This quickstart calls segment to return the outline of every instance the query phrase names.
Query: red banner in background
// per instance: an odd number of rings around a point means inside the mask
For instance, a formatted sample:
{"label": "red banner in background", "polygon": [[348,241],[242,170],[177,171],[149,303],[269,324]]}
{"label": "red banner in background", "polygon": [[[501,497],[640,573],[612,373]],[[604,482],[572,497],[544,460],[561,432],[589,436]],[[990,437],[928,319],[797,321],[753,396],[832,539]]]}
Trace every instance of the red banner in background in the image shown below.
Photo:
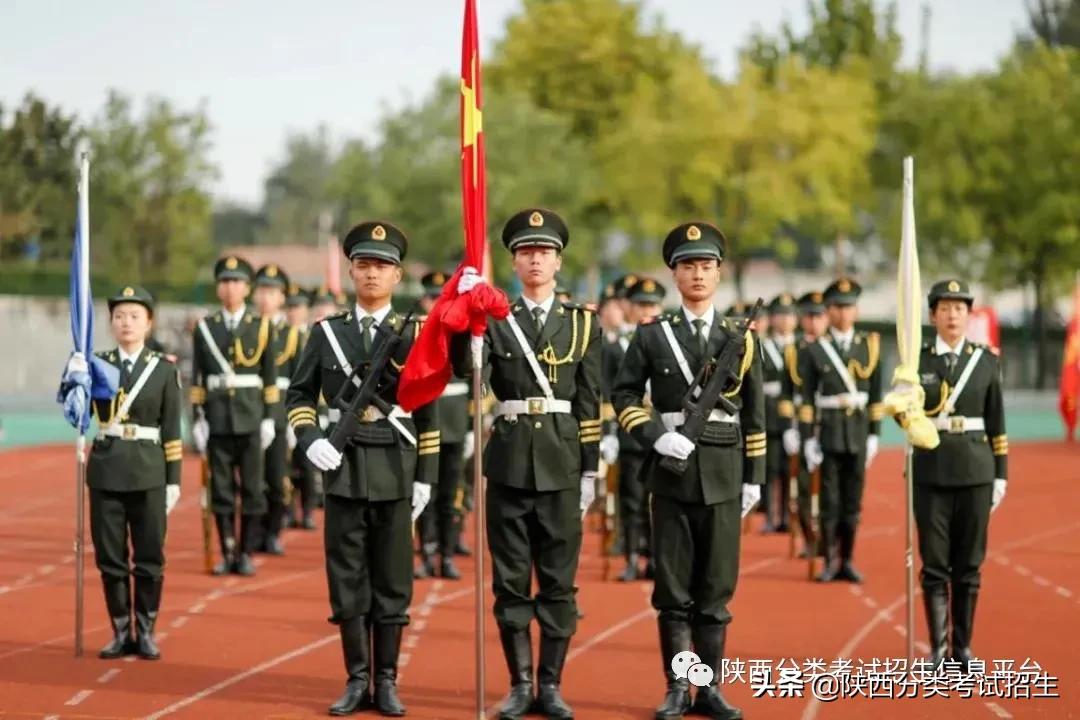
{"label": "red banner in background", "polygon": [[1059,392],[1059,408],[1066,430],[1066,440],[1074,441],[1078,417],[1078,402],[1080,402],[1080,280],[1074,290],[1072,318],[1067,328]]}

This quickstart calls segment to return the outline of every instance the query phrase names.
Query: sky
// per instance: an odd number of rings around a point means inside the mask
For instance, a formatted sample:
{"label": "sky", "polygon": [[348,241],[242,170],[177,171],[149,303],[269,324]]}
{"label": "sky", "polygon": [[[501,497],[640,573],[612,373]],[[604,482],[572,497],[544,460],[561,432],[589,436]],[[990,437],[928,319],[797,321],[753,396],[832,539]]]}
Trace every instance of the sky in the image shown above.
{"label": "sky", "polygon": [[[214,128],[212,159],[219,169],[215,197],[255,205],[261,200],[263,180],[280,156],[288,133],[310,131],[325,123],[337,141],[348,137],[376,138],[379,118],[390,109],[423,97],[436,77],[460,68],[461,0],[228,0],[82,0],[0,0],[0,104],[10,107],[31,91],[89,122],[102,109],[109,87],[142,101],[149,96],[167,97],[182,109],[204,104]],[[806,26],[806,0],[644,0],[649,12],[662,14],[666,25],[701,47],[716,71],[729,78],[735,67],[737,50],[755,28],[774,32],[785,19],[798,28]],[[932,12],[928,48],[932,68],[962,72],[992,68],[1027,24],[1023,0],[927,0]],[[520,8],[520,0],[477,0],[483,53],[489,53],[507,18]],[[920,44],[921,1],[899,0],[899,27],[905,42],[904,63],[914,65]]]}

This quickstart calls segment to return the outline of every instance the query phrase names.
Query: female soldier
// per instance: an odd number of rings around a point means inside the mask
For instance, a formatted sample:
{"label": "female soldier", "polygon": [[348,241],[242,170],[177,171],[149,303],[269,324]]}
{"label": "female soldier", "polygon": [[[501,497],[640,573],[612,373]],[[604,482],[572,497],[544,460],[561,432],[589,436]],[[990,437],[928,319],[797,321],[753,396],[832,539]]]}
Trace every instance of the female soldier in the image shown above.
{"label": "female soldier", "polygon": [[[87,480],[90,491],[91,534],[115,638],[99,654],[106,660],[136,653],[141,658],[155,660],[160,657],[153,634],[161,598],[166,517],[179,499],[182,449],[180,435],[181,394],[177,366],[144,346],[153,318],[153,299],[145,289],[128,286],[108,300],[112,333],[119,347],[98,355],[120,369],[118,394],[110,401],[93,402],[100,428],[88,459]],[[131,620],[132,599],[130,577],[134,573],[134,612],[137,634]],[[129,567],[129,554],[135,569]]]}

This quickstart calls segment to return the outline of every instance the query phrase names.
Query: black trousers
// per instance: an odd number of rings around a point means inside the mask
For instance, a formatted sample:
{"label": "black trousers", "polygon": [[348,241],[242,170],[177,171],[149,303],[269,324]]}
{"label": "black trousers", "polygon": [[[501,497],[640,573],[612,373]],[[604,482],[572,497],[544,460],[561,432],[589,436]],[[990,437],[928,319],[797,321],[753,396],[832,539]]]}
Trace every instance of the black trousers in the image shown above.
{"label": "black trousers", "polygon": [[825,452],[821,468],[821,483],[820,514],[822,533],[822,540],[827,551],[839,538],[841,558],[849,560],[853,551],[855,533],[860,519],[865,476],[865,454]]}
{"label": "black trousers", "polygon": [[326,572],[332,613],[330,622],[337,624],[358,616],[368,616],[370,624],[405,625],[409,622],[408,610],[413,590],[411,502],[407,499],[373,502],[326,495],[324,534]]}
{"label": "black trousers", "polygon": [[789,457],[783,447],[782,434],[769,434],[767,438],[766,455],[766,483],[762,490],[762,498],[758,508],[766,515],[767,520],[775,526],[785,526],[789,523],[790,473]]}
{"label": "black trousers", "polygon": [[618,460],[619,464],[618,489],[619,513],[624,541],[624,553],[627,557],[632,553],[649,552],[649,526],[648,495],[646,487],[646,479],[641,471],[646,456],[634,453],[621,453]]}
{"label": "black trousers", "polygon": [[695,625],[728,624],[732,617],[727,607],[734,593],[737,581],[741,530],[741,500],[737,498],[711,505],[684,503],[664,496],[653,494],[652,499],[653,552],[655,566],[655,583],[652,595],[652,604],[662,619],[689,622]]}
{"label": "black trousers", "polygon": [[260,444],[260,434],[256,432],[244,435],[210,435],[207,449],[211,473],[212,509],[215,515],[232,515],[235,511],[236,494],[238,483],[241,497],[240,512],[244,515],[263,515],[267,510],[266,491],[264,477],[264,456]]}
{"label": "black trousers", "polygon": [[264,479],[266,490],[266,497],[269,505],[279,507],[284,504],[286,495],[286,484],[288,476],[287,459],[287,442],[285,425],[277,428],[274,440],[266,450],[264,456]]}
{"label": "black trousers", "polygon": [[457,543],[457,535],[459,519],[461,512],[463,449],[462,443],[444,443],[440,446],[439,463],[439,480],[432,500],[419,518],[421,541],[426,545],[435,547],[442,557],[452,557]]}
{"label": "black trousers", "polygon": [[165,486],[148,490],[127,492],[90,489],[90,530],[95,552],[95,561],[104,581],[125,579],[132,575],[139,579],[157,581],[161,579],[164,567],[164,542],[166,533]]}
{"label": "black trousers", "polygon": [[298,494],[301,509],[305,512],[312,512],[317,505],[318,499],[315,492],[315,470],[303,452],[293,451],[291,458],[291,477],[295,492],[294,497]]}
{"label": "black trousers", "polygon": [[[517,630],[527,629],[535,616],[544,637],[569,638],[576,632],[577,617],[575,580],[582,540],[582,527],[579,488],[546,492],[512,488],[491,483],[487,490],[487,536],[493,563],[494,614],[499,626]],[[532,580],[535,571],[538,592],[532,594]]]}
{"label": "black trousers", "polygon": [[950,582],[956,590],[958,585],[977,590],[981,581],[981,566],[985,558],[992,493],[992,483],[959,487],[944,487],[915,483],[914,488],[913,503],[922,568],[920,574],[921,586],[926,594],[942,592]]}

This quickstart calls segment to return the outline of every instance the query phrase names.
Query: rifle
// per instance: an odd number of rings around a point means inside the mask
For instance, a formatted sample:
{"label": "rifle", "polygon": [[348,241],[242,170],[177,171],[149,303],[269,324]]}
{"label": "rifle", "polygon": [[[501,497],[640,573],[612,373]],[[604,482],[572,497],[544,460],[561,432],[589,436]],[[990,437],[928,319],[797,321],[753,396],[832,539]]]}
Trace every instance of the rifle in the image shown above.
{"label": "rifle", "polygon": [[[329,441],[339,452],[343,451],[349,438],[355,434],[364,415],[373,407],[378,410],[385,416],[389,416],[394,407],[378,395],[379,391],[394,380],[389,371],[390,361],[402,340],[402,332],[410,324],[415,308],[408,313],[398,331],[385,336],[383,342],[379,345],[370,361],[353,369],[350,375],[331,402],[329,406],[338,408],[341,413],[340,419],[330,434]],[[355,390],[350,397],[349,392],[353,385]]]}
{"label": "rifle", "polygon": [[798,479],[800,460],[800,456],[797,454],[789,457],[789,475],[788,479],[789,489],[789,500],[787,509],[789,517],[789,558],[795,558],[797,553],[797,536],[799,532],[799,525],[800,519],[798,505],[799,498],[798,493]]}
{"label": "rifle", "polygon": [[[742,360],[744,343],[732,339],[726,342],[718,355],[712,361],[703,363],[693,383],[681,402],[686,419],[678,431],[693,442],[696,446],[707,425],[710,413],[718,407],[732,416],[739,410],[723,393],[740,382],[739,370]],[[664,455],[659,464],[663,469],[681,476],[689,466],[689,461]],[[753,306],[748,309],[738,328],[740,340],[764,303],[760,297]]]}
{"label": "rifle", "polygon": [[602,556],[603,560],[602,579],[606,581],[609,575],[612,554],[617,534],[617,497],[619,481],[619,466],[617,462],[609,466],[605,478],[602,535]]}
{"label": "rifle", "polygon": [[813,581],[817,574],[820,537],[820,518],[819,501],[821,485],[821,470],[820,465],[811,472],[810,485],[810,514],[808,546],[808,578]]}
{"label": "rifle", "polygon": [[208,459],[206,455],[201,455],[201,515],[204,571],[212,575],[214,567],[213,532],[213,520],[210,506],[211,502],[210,493],[210,468]]}

